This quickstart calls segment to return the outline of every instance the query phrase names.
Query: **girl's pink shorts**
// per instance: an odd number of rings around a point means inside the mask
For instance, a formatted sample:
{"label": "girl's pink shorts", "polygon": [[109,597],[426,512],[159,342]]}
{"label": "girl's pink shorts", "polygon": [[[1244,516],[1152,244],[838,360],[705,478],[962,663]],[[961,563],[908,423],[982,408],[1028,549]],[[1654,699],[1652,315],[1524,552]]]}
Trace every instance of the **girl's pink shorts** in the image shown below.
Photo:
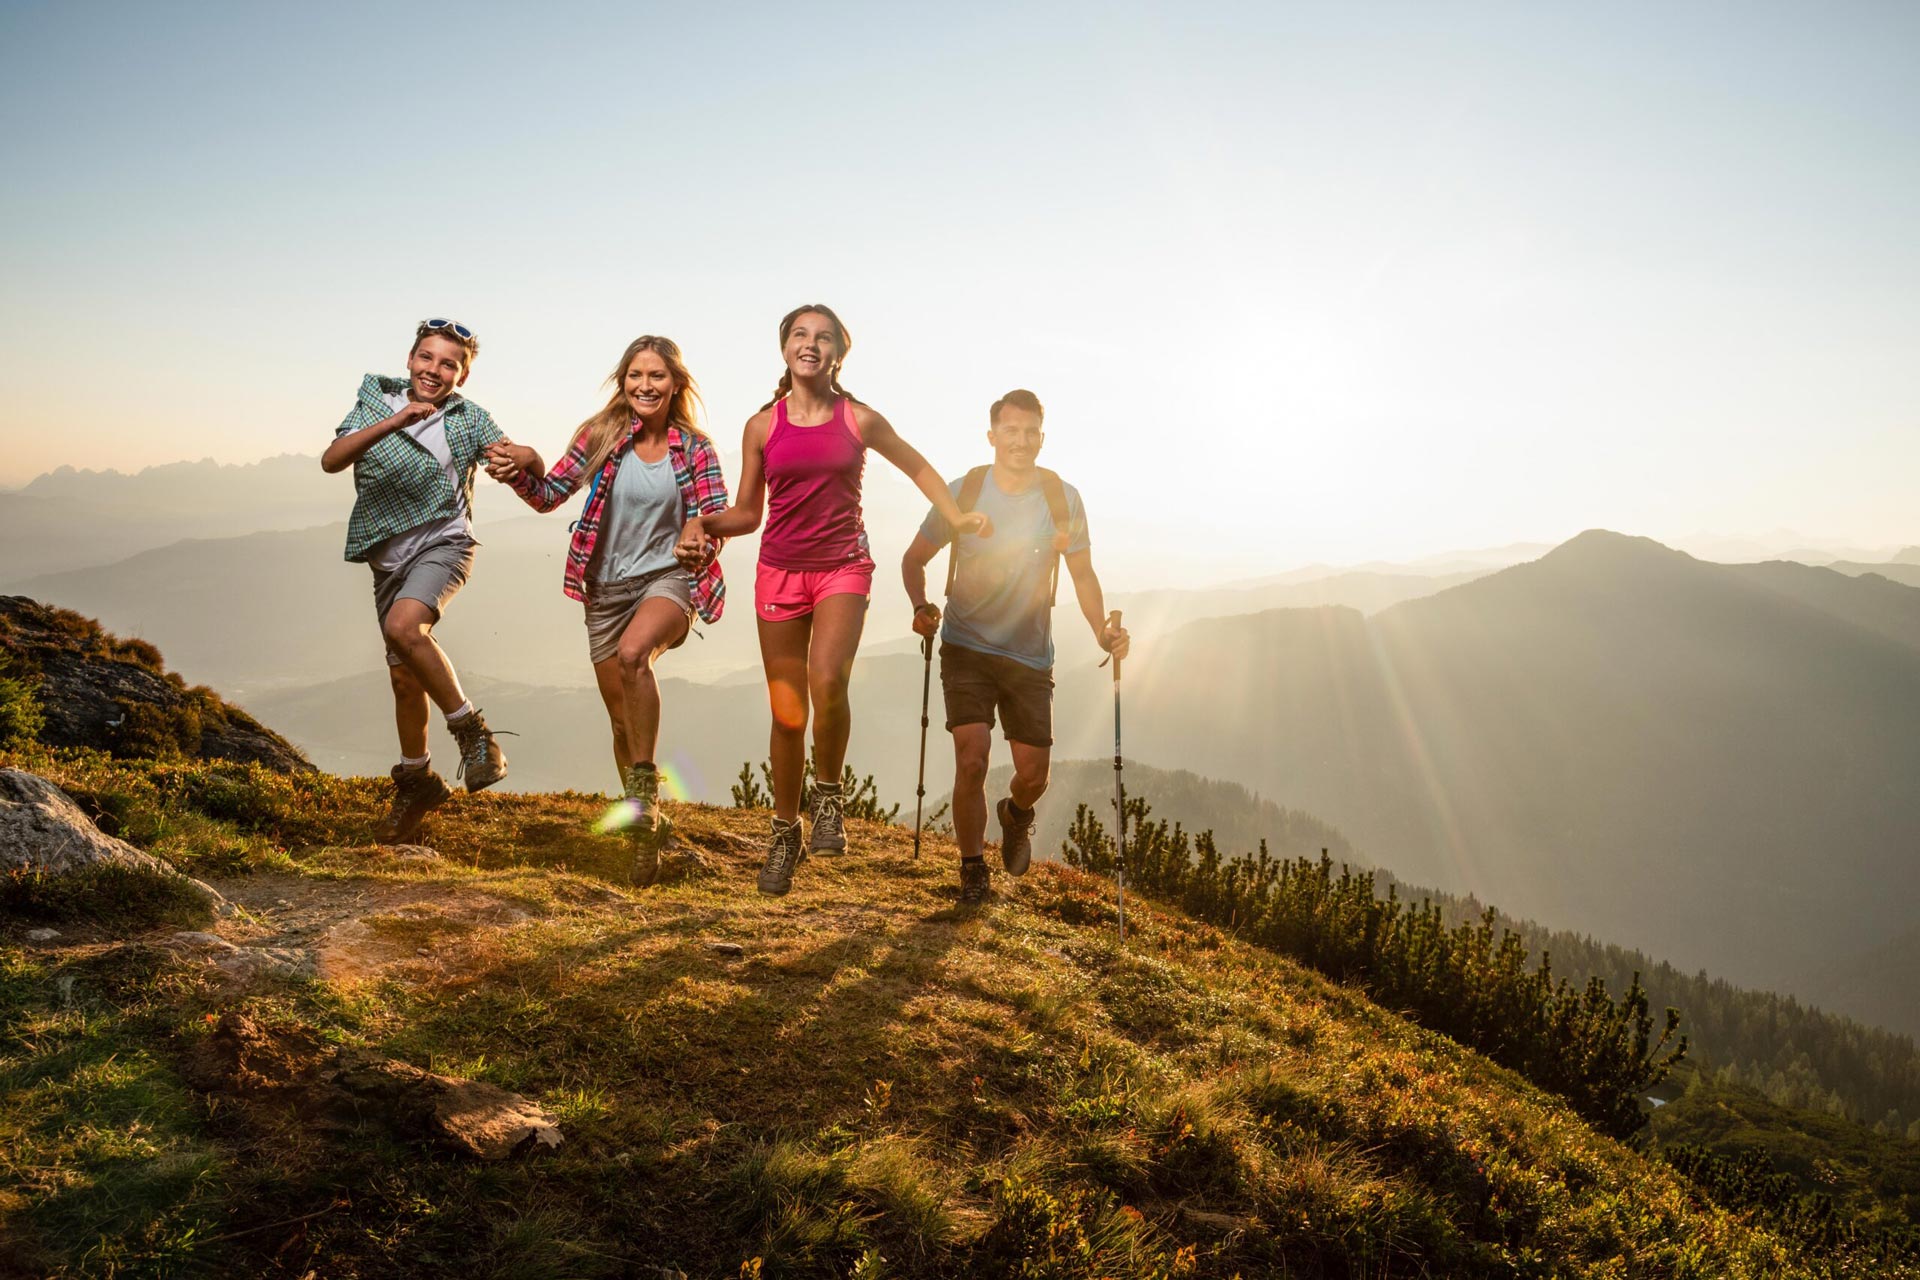
{"label": "girl's pink shorts", "polygon": [[785,621],[810,614],[820,600],[830,595],[849,594],[870,597],[875,565],[870,559],[834,568],[822,570],[785,570],[762,563],[758,564],[755,581],[755,616],[767,621]]}

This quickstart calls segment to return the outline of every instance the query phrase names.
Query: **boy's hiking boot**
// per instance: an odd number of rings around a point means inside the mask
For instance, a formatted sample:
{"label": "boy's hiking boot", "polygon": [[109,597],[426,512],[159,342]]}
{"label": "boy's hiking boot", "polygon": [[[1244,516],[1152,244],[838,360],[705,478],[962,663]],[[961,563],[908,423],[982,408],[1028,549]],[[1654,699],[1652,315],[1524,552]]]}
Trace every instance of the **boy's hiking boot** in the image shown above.
{"label": "boy's hiking boot", "polygon": [[629,878],[633,886],[644,887],[653,884],[659,876],[658,852],[671,832],[672,824],[660,809],[658,801],[659,776],[656,767],[645,764],[633,764],[624,771],[625,797],[621,803],[627,808],[625,832],[634,853]]}
{"label": "boy's hiking boot", "polygon": [[1001,828],[1001,856],[1005,870],[1014,877],[1025,875],[1031,864],[1031,835],[1033,827],[1034,811],[1026,809],[1024,819],[1018,816],[1017,808],[1009,796],[997,802],[996,812]]}
{"label": "boy's hiking boot", "polygon": [[465,788],[470,793],[480,791],[504,778],[508,772],[507,759],[485,722],[481,711],[477,708],[457,721],[449,720],[446,725],[460,748],[461,762],[456,777],[464,779]]}
{"label": "boy's hiking boot", "polygon": [[841,783],[824,783],[816,780],[813,784],[812,807],[812,826],[809,850],[816,853],[833,854],[844,852],[846,845],[843,817],[844,796]]}
{"label": "boy's hiking boot", "polygon": [[388,813],[375,824],[375,841],[381,844],[405,844],[417,833],[426,815],[451,797],[452,792],[443,779],[428,765],[414,767],[395,765],[391,772],[394,792]]}
{"label": "boy's hiking boot", "polygon": [[960,868],[960,886],[958,899],[962,906],[976,906],[985,902],[990,892],[991,873],[983,859],[963,859]]}
{"label": "boy's hiking boot", "polygon": [[798,819],[788,822],[775,817],[772,821],[771,840],[765,863],[758,877],[757,886],[760,893],[772,896],[783,896],[789,891],[795,870],[806,855],[801,843],[801,825]]}

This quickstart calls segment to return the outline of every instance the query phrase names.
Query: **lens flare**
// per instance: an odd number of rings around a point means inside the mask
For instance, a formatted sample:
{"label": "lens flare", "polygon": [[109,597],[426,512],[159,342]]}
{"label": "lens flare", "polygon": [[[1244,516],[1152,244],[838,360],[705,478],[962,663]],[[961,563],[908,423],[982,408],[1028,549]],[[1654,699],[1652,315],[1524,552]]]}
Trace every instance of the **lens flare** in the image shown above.
{"label": "lens flare", "polygon": [[634,824],[640,818],[640,807],[631,799],[623,797],[613,803],[593,825],[592,829],[595,834],[607,834],[619,832]]}

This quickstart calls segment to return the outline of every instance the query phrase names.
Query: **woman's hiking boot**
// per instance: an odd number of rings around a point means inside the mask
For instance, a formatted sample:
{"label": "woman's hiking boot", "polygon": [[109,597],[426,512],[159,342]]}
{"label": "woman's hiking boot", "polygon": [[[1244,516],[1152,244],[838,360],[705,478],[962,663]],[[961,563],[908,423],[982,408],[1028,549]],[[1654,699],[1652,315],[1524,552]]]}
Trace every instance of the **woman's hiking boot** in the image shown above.
{"label": "woman's hiking boot", "polygon": [[809,850],[816,853],[833,854],[844,852],[846,845],[843,817],[844,797],[841,783],[827,783],[816,780],[813,784],[812,799],[812,825]]}
{"label": "woman's hiking boot", "polygon": [[504,778],[508,772],[507,759],[486,724],[481,711],[476,708],[458,720],[449,720],[446,725],[460,748],[461,762],[456,777],[464,780],[466,790],[470,793],[480,791]]}
{"label": "woman's hiking boot", "polygon": [[787,821],[775,817],[772,821],[771,840],[765,863],[758,877],[757,886],[760,893],[772,896],[783,896],[789,891],[795,870],[806,855],[801,843],[801,825],[798,819]]}
{"label": "woman's hiking boot", "polygon": [[1031,837],[1034,815],[1034,810],[1019,810],[1010,797],[1005,797],[996,805],[996,814],[1001,827],[1001,855],[1005,871],[1018,878],[1026,873],[1031,864]]}
{"label": "woman's hiking boot", "polygon": [[959,901],[963,906],[976,906],[984,903],[989,895],[991,883],[991,873],[983,859],[963,859],[961,863]]}
{"label": "woman's hiking boot", "polygon": [[659,851],[670,833],[672,824],[660,809],[658,799],[659,776],[655,766],[643,763],[630,765],[624,772],[625,796],[621,803],[627,810],[624,831],[634,852],[629,875],[630,884],[644,888],[654,883],[659,876]]}
{"label": "woman's hiking boot", "polygon": [[396,764],[391,771],[394,792],[388,813],[375,824],[375,841],[381,844],[407,843],[417,832],[426,815],[451,797],[452,791],[441,777],[428,765],[411,766]]}

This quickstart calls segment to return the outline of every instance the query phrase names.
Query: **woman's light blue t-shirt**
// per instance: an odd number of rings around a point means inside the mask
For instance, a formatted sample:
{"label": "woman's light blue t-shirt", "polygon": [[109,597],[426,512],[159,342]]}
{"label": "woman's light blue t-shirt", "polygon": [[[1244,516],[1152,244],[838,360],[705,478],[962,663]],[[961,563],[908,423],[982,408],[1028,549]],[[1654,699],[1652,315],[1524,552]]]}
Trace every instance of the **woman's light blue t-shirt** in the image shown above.
{"label": "woman's light blue t-shirt", "polygon": [[607,498],[590,579],[604,583],[649,575],[677,565],[674,553],[682,526],[683,504],[669,453],[656,462],[646,462],[630,451],[621,458]]}

